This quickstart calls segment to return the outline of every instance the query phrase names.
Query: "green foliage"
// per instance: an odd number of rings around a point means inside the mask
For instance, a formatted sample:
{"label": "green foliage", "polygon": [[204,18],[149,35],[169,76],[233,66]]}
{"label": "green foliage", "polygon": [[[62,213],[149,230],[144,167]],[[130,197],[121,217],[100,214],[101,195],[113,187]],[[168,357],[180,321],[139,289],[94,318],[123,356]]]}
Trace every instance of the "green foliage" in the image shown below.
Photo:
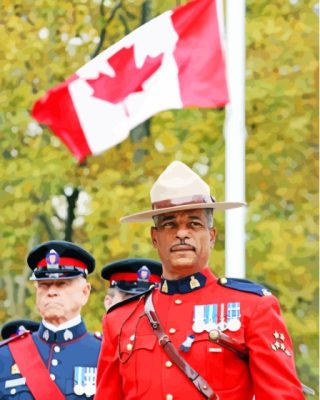
{"label": "green foliage", "polygon": [[[0,321],[21,316],[38,318],[34,305],[33,285],[26,282],[29,274],[25,261],[26,254],[33,245],[51,238],[64,238],[66,225],[66,203],[68,195],[79,188],[79,196],[73,222],[73,240],[95,254],[98,266],[91,279],[93,290],[91,299],[84,312],[88,327],[93,330],[100,330],[106,284],[99,278],[102,266],[118,258],[133,256],[157,257],[149,239],[149,224],[119,225],[119,217],[149,208],[149,190],[155,179],[173,159],[182,160],[199,172],[210,185],[217,199],[224,199],[224,141],[223,134],[224,110],[196,110],[164,111],[152,118],[149,128],[150,135],[138,134],[99,156],[89,158],[81,167],[55,136],[45,127],[40,127],[29,117],[32,104],[50,88],[64,80],[92,57],[100,49],[106,48],[145,20],[179,4],[173,1],[106,1],[104,6],[93,0],[70,2],[40,0],[2,1],[0,7],[0,76],[1,86],[0,101],[2,194],[0,200],[1,253],[2,265],[0,276]],[[247,222],[247,277],[269,285],[281,302],[284,316],[295,343],[297,366],[301,380],[312,387],[317,388],[318,332],[318,155],[317,53],[316,14],[313,1],[259,1],[247,0],[246,110],[248,135],[246,152]],[[211,258],[211,264],[218,276],[224,272],[224,220],[222,214],[217,214],[218,242]]]}

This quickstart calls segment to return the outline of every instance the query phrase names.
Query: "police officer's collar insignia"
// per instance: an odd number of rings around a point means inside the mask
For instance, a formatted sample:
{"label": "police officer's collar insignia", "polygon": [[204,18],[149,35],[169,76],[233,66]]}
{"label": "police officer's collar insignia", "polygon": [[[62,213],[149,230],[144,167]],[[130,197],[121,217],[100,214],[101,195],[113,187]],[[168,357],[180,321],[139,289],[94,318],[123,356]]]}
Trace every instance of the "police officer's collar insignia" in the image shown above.
{"label": "police officer's collar insignia", "polygon": [[149,282],[151,274],[151,272],[148,267],[144,265],[137,271],[137,281],[148,282]]}
{"label": "police officer's collar insignia", "polygon": [[60,257],[58,253],[53,249],[52,249],[46,254],[46,258],[47,268],[58,268],[59,266],[60,261]]}
{"label": "police officer's collar insignia", "polygon": [[16,374],[20,374],[20,371],[17,364],[15,362],[11,367],[11,373],[12,375]]}
{"label": "police officer's collar insignia", "polygon": [[272,344],[271,345],[272,350],[276,352],[278,351],[282,351],[289,357],[291,357],[291,352],[286,348],[285,341],[285,335],[276,331],[273,334],[274,340]]}
{"label": "police officer's collar insignia", "polygon": [[64,332],[63,336],[65,340],[65,341],[72,340],[73,338],[73,334],[71,330],[67,329]]}
{"label": "police officer's collar insignia", "polygon": [[200,287],[200,283],[199,282],[195,277],[193,274],[190,279],[190,288],[193,289]]}
{"label": "police officer's collar insignia", "polygon": [[168,293],[168,285],[166,280],[163,280],[162,284],[161,285],[161,292],[166,293]]}
{"label": "police officer's collar insignia", "polygon": [[203,273],[198,272],[189,276],[176,280],[170,280],[162,278],[161,283],[161,292],[171,295],[176,294],[182,294],[189,293],[193,291],[201,288],[205,286],[207,278]]}
{"label": "police officer's collar insignia", "polygon": [[91,367],[84,367],[78,366],[74,368],[74,392],[77,396],[81,396],[92,397],[96,392],[96,378],[97,368]]}
{"label": "police officer's collar insignia", "polygon": [[52,331],[52,330],[47,328],[43,323],[41,323],[39,329],[36,333],[41,339],[49,343],[56,343],[58,344],[67,342],[71,340],[76,339],[84,335],[87,331],[85,324],[81,320],[81,322],[74,326],[56,331]]}
{"label": "police officer's collar insignia", "polygon": [[43,332],[42,337],[45,341],[48,341],[50,336],[49,331],[47,329]]}

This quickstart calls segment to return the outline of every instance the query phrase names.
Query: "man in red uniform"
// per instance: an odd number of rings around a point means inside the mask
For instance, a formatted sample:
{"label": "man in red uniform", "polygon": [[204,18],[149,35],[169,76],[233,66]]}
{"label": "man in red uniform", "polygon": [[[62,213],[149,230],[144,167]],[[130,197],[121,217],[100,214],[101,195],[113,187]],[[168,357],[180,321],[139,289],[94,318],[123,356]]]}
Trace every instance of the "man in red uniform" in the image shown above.
{"label": "man in red uniform", "polygon": [[213,225],[212,211],[240,207],[242,203],[216,202],[207,184],[185,164],[175,161],[162,173],[151,189],[152,210],[138,213],[123,218],[121,222],[138,222],[153,218],[154,225],[151,229],[151,238],[162,262],[163,272],[161,285],[148,293],[130,299],[111,308],[103,320],[104,337],[98,365],[98,386],[95,400],[194,400],[207,398],[225,400],[297,400],[304,399],[301,386],[296,374],[292,344],[277,301],[265,287],[246,280],[226,278],[218,279],[208,266],[209,255],[216,239],[216,231]]}

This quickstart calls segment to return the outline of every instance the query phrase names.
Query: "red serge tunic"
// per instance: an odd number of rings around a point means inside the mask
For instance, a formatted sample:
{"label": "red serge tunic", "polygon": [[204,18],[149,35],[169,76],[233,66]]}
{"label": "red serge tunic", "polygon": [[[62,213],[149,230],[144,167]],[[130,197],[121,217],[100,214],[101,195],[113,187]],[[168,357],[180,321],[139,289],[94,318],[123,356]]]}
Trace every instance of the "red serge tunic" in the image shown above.
{"label": "red serge tunic", "polygon": [[[163,281],[160,288],[155,289],[152,296],[155,309],[165,331],[180,354],[209,384],[219,396],[220,400],[251,400],[255,395],[255,400],[297,400],[304,399],[301,386],[296,374],[291,340],[282,317],[277,299],[260,286],[252,283],[252,292],[242,291],[250,286],[250,282],[238,287],[236,282],[233,288],[221,284],[207,267],[202,272],[178,281]],[[191,382],[168,357],[158,342],[144,312],[144,297],[130,299],[128,303],[116,305],[103,319],[103,341],[98,366],[98,376],[96,400],[204,400],[202,396]],[[241,323],[236,331],[227,330],[223,332],[247,348],[249,358],[247,362],[234,353],[211,341],[207,331],[197,333],[193,331],[196,305],[200,311],[210,305],[216,305],[217,313],[217,322],[227,318],[228,304],[238,303],[240,311],[239,319]],[[187,351],[182,351],[180,346],[187,343]]]}

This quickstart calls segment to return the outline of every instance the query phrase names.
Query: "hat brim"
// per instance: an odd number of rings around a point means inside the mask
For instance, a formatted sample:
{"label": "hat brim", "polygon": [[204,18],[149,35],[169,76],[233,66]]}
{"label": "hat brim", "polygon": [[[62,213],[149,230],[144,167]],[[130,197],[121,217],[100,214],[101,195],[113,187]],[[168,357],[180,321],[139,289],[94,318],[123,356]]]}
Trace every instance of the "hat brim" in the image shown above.
{"label": "hat brim", "polygon": [[187,204],[170,207],[154,210],[150,210],[133,214],[126,216],[122,217],[120,220],[121,223],[136,222],[143,222],[151,220],[153,216],[160,215],[166,213],[178,211],[182,210],[201,209],[211,209],[219,211],[225,211],[223,210],[233,209],[241,207],[246,206],[246,203],[242,202],[215,202],[213,203],[197,203]]}
{"label": "hat brim", "polygon": [[39,275],[38,276],[33,273],[29,279],[31,281],[51,281],[68,280],[75,279],[80,277],[84,277],[86,280],[87,275],[83,273],[79,272],[73,275],[61,273],[46,273]]}

